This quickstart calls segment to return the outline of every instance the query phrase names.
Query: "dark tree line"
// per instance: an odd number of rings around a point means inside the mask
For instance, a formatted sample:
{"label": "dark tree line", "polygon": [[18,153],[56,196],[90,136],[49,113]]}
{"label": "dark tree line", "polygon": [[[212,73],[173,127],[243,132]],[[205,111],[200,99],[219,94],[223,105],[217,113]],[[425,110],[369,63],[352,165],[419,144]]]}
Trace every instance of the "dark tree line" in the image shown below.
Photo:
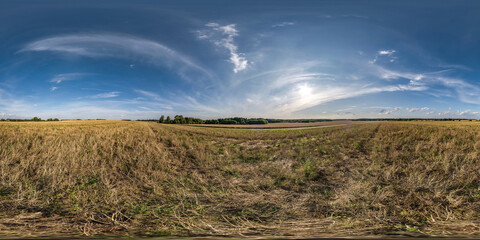
{"label": "dark tree line", "polygon": [[183,117],[183,115],[176,115],[172,120],[169,115],[165,118],[163,115],[159,118],[158,122],[160,123],[173,124],[266,124],[269,122],[265,119],[261,118],[244,118],[240,117],[228,118],[224,118],[204,120],[198,118],[188,117]]}
{"label": "dark tree line", "polygon": [[159,123],[174,124],[257,124],[280,123],[301,123],[320,122],[324,122],[338,120],[366,121],[417,121],[421,120],[436,121],[453,121],[470,120],[468,119],[464,119],[444,118],[440,119],[436,118],[431,119],[419,118],[372,118],[350,119],[275,119],[253,118],[234,117],[230,118],[223,118],[203,120],[198,118],[189,117],[185,117],[182,115],[176,115],[172,120],[169,115],[165,118],[163,115],[157,120],[142,120],[145,121],[155,121]]}
{"label": "dark tree line", "polygon": [[203,124],[204,122],[202,119],[190,117],[183,117],[183,115],[176,115],[172,120],[169,115],[166,118],[162,115],[158,121],[159,123],[174,124]]}
{"label": "dark tree line", "polygon": [[238,117],[235,117],[231,118],[226,118],[214,119],[206,120],[205,123],[208,124],[268,124],[268,122],[266,119],[260,118],[246,118]]}
{"label": "dark tree line", "polygon": [[59,121],[59,119],[57,118],[49,118],[45,120],[40,119],[42,118],[36,117],[31,118],[33,119],[0,119],[0,121],[4,121],[21,122],[28,122],[32,121],[36,122],[43,121]]}
{"label": "dark tree line", "polygon": [[304,123],[319,122],[334,121],[331,119],[265,119],[270,123]]}

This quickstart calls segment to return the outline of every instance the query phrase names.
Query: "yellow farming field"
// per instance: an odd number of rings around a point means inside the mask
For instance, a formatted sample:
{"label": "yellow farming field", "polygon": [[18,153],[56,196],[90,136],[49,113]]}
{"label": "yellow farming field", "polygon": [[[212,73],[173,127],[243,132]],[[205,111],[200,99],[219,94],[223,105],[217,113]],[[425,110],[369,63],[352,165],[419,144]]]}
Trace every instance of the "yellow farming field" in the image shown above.
{"label": "yellow farming field", "polygon": [[364,124],[348,124],[326,128],[271,130],[254,131],[238,129],[202,128],[184,125],[168,125],[149,122],[107,121],[62,121],[58,122],[19,123],[0,122],[0,236],[75,235],[208,235],[225,236],[258,235],[283,235],[322,236],[387,234],[432,235],[480,235],[480,124],[475,122],[379,122]]}

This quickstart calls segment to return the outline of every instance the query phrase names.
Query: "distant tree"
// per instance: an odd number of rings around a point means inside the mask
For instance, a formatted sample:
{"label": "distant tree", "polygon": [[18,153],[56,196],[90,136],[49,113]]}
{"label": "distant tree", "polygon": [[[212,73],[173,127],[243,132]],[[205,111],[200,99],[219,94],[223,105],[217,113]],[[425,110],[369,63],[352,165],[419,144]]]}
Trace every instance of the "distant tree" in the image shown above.
{"label": "distant tree", "polygon": [[238,124],[238,122],[234,120],[229,118],[224,118],[226,119],[218,119],[219,123],[222,124]]}
{"label": "distant tree", "polygon": [[41,121],[41,118],[35,117],[30,120],[34,121]]}
{"label": "distant tree", "polygon": [[171,123],[171,119],[170,116],[167,116],[166,121],[166,123]]}
{"label": "distant tree", "polygon": [[185,124],[186,122],[185,117],[184,119],[183,115],[176,115],[174,118],[174,123],[177,124]]}
{"label": "distant tree", "polygon": [[53,121],[59,121],[59,119],[58,118],[54,118]]}
{"label": "distant tree", "polygon": [[162,115],[159,120],[158,122],[160,123],[164,123],[164,115]]}
{"label": "distant tree", "polygon": [[219,120],[217,119],[208,119],[210,120],[206,120],[205,123],[208,124],[219,124]]}
{"label": "distant tree", "polygon": [[256,118],[258,119],[252,118],[250,120],[249,118],[246,122],[246,124],[268,124],[268,121],[262,118]]}

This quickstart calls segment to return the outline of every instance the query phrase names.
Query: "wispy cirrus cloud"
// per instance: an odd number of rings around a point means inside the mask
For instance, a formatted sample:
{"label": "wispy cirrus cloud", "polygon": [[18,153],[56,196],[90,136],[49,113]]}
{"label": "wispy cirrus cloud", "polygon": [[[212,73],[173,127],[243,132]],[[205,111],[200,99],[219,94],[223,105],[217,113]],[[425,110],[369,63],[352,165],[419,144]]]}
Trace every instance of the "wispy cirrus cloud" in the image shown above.
{"label": "wispy cirrus cloud", "polygon": [[133,90],[137,93],[138,93],[142,95],[153,99],[159,101],[163,101],[164,99],[162,98],[156,93],[149,91],[137,89]]}
{"label": "wispy cirrus cloud", "polygon": [[34,107],[35,103],[30,103],[24,100],[25,99],[20,99],[13,94],[3,89],[0,89],[0,109],[5,112],[9,112],[11,114],[18,116],[24,115],[30,113],[31,111]]}
{"label": "wispy cirrus cloud", "polygon": [[[212,79],[213,74],[208,70],[190,58],[160,43],[150,40],[128,35],[115,34],[109,33],[100,33],[96,34],[80,34],[58,35],[41,39],[29,43],[18,52],[54,52],[58,53],[76,55],[93,58],[117,58],[142,62],[153,65],[175,69],[179,72],[181,76],[185,76],[185,72],[192,71],[198,74],[199,72]],[[60,77],[55,81],[65,81]]]}
{"label": "wispy cirrus cloud", "polygon": [[249,62],[245,57],[243,53],[238,52],[238,48],[234,42],[234,38],[239,35],[235,24],[223,25],[213,22],[204,25],[209,28],[197,31],[197,35],[199,39],[209,40],[217,46],[224,48],[228,50],[230,54],[230,61],[234,66],[233,72],[235,73],[246,69],[249,63]]}
{"label": "wispy cirrus cloud", "polygon": [[51,79],[48,81],[50,82],[58,84],[63,83],[61,82],[76,80],[80,79],[80,78],[85,76],[92,75],[91,73],[64,73],[62,74],[58,74],[56,75]]}
{"label": "wispy cirrus cloud", "polygon": [[295,25],[295,22],[280,22],[282,23],[274,24],[271,26],[275,28],[278,27],[282,27],[291,26]]}
{"label": "wispy cirrus cloud", "polygon": [[418,112],[427,111],[431,109],[427,107],[423,107],[421,108],[407,108],[406,110],[409,112]]}
{"label": "wispy cirrus cloud", "polygon": [[382,109],[380,110],[379,113],[387,115],[390,115],[399,111],[403,109],[400,107],[392,107],[394,108]]}
{"label": "wispy cirrus cloud", "polygon": [[[227,102],[226,105],[233,105],[232,113],[244,109],[244,114],[250,114],[254,111],[258,115],[285,117],[295,116],[302,112],[316,106],[339,100],[353,98],[371,94],[408,91],[419,92],[429,89],[427,85],[418,85],[400,77],[407,75],[413,78],[417,75],[397,72],[389,70],[390,74],[396,76],[394,80],[386,81],[381,78],[383,72],[374,65],[358,63],[358,67],[353,65],[352,72],[343,71],[337,72],[335,64],[311,61],[287,67],[256,74],[234,84],[228,96],[236,99],[240,93],[244,101]],[[363,70],[369,67],[367,71],[361,72],[357,69]],[[320,70],[331,68],[327,71]],[[238,89],[242,89],[241,93]]]}
{"label": "wispy cirrus cloud", "polygon": [[102,93],[91,96],[88,98],[96,99],[100,99],[111,98],[118,97],[120,93],[121,92],[105,92],[107,93]]}
{"label": "wispy cirrus cloud", "polygon": [[196,99],[190,96],[182,94],[177,96],[177,98],[162,98],[159,94],[149,91],[138,89],[135,90],[135,92],[143,96],[149,98],[143,102],[150,102],[153,100],[155,103],[160,104],[166,108],[173,109],[173,108],[178,109],[182,109],[185,111],[191,112],[200,111],[212,113],[218,113],[220,110],[214,107],[211,107],[203,103],[201,103]]}
{"label": "wispy cirrus cloud", "polygon": [[[441,70],[443,71],[429,72],[417,73],[397,71],[386,69],[382,67],[377,67],[377,73],[379,77],[387,80],[394,79],[408,79],[411,86],[422,86],[428,89],[434,89],[428,92],[428,94],[439,97],[445,96],[449,96],[448,91],[446,94],[444,90],[438,90],[438,86],[452,90],[456,93],[460,101],[473,104],[480,104],[480,87],[464,80],[465,79],[450,77],[447,74],[453,71],[451,69]],[[442,91],[441,94],[436,94],[436,91]]]}

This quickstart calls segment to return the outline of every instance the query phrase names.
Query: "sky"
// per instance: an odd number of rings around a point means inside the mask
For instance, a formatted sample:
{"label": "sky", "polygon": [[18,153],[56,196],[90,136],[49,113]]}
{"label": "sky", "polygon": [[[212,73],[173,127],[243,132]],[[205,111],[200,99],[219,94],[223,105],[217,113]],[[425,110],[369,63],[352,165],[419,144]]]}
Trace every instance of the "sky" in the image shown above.
{"label": "sky", "polygon": [[0,118],[28,118],[32,117],[70,119],[151,119],[179,114],[207,119],[223,117],[309,118],[480,118],[480,27],[480,1],[360,1],[324,0],[202,1],[94,0],[42,0],[38,1],[0,0]]}

